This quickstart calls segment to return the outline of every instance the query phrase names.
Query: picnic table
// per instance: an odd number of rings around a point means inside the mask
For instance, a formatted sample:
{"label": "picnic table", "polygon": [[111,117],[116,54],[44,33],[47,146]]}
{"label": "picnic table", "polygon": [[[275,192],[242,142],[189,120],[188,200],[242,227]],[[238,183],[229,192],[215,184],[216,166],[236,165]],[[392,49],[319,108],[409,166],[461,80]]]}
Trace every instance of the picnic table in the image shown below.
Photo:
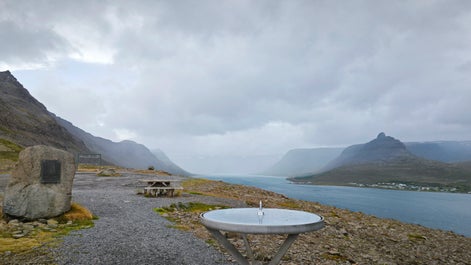
{"label": "picnic table", "polygon": [[[254,256],[247,239],[246,234],[287,234],[287,237],[282,245],[269,264],[278,264],[291,245],[296,239],[300,233],[308,232],[318,230],[324,227],[324,217],[315,214],[303,211],[271,208],[263,209],[260,202],[260,208],[238,208],[215,210],[201,214],[200,218],[202,223],[217,240],[223,246],[227,249],[240,264],[249,265],[251,260],[258,264],[255,260]],[[236,232],[241,234],[246,248],[247,258],[245,258],[235,246],[230,243],[220,231]]]}
{"label": "picnic table", "polygon": [[144,187],[143,194],[149,196],[155,197],[159,196],[164,195],[172,197],[175,195],[175,191],[177,190],[181,190],[184,188],[180,186],[181,181],[179,180],[157,179],[144,179],[139,181],[146,183],[148,185]]}

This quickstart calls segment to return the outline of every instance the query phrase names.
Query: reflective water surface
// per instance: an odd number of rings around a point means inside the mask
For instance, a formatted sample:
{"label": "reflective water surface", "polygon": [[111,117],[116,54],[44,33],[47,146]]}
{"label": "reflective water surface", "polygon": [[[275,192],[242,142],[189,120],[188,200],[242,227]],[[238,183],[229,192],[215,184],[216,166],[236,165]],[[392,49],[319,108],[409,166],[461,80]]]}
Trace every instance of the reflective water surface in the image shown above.
{"label": "reflective water surface", "polygon": [[384,218],[391,218],[405,222],[419,224],[428,227],[452,231],[456,233],[471,237],[471,194],[465,194],[430,192],[420,192],[364,188],[329,186],[321,186],[293,184],[282,177],[243,175],[239,176],[229,175],[199,176],[200,177],[232,183],[253,186],[280,193],[292,198],[312,201],[373,215]]}

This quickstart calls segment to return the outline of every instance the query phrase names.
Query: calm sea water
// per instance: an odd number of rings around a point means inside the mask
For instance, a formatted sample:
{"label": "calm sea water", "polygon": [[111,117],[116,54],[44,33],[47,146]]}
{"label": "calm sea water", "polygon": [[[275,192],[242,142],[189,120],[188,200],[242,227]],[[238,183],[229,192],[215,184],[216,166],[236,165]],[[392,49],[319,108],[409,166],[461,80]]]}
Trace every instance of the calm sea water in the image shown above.
{"label": "calm sea water", "polygon": [[230,183],[248,185],[283,194],[291,198],[318,202],[323,204],[365,213],[384,218],[390,218],[410,223],[419,224],[428,227],[451,231],[471,238],[471,194],[465,194],[430,192],[401,191],[393,190],[331,186],[321,186],[293,184],[283,177],[257,176],[211,175],[205,175],[200,177],[215,180],[221,180]]}

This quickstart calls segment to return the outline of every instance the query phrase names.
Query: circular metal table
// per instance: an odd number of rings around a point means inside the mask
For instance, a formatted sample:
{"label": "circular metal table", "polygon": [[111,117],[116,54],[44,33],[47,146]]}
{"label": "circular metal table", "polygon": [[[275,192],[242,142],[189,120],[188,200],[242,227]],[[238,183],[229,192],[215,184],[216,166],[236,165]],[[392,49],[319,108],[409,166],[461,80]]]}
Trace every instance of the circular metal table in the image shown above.
{"label": "circular metal table", "polygon": [[236,259],[241,264],[250,264],[248,260],[222,235],[220,231],[236,232],[242,234],[247,250],[248,257],[253,260],[253,255],[245,235],[248,234],[288,234],[288,236],[274,257],[269,264],[278,264],[291,245],[296,239],[300,233],[308,232],[318,230],[324,227],[324,217],[304,211],[270,208],[233,208],[229,209],[216,210],[202,213],[200,217],[202,223],[209,231]]}

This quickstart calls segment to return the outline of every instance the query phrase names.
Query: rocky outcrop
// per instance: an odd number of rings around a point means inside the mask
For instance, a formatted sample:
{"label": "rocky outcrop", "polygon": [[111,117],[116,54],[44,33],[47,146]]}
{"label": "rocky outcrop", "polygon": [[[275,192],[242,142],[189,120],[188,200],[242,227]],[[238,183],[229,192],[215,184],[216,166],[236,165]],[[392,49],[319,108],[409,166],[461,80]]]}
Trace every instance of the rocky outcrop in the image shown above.
{"label": "rocky outcrop", "polygon": [[373,140],[368,143],[350,146],[343,151],[339,157],[327,164],[323,171],[326,171],[334,168],[343,166],[375,162],[385,162],[400,158],[411,158],[415,156],[410,153],[402,142],[390,136],[387,136],[382,132]]}
{"label": "rocky outcrop", "polygon": [[17,168],[12,173],[8,184],[5,191],[3,203],[3,213],[9,216],[29,220],[54,217],[64,213],[71,209],[71,196],[73,180],[75,173],[75,164],[74,157],[71,153],[51,147],[43,146],[32,146],[20,152]]}

